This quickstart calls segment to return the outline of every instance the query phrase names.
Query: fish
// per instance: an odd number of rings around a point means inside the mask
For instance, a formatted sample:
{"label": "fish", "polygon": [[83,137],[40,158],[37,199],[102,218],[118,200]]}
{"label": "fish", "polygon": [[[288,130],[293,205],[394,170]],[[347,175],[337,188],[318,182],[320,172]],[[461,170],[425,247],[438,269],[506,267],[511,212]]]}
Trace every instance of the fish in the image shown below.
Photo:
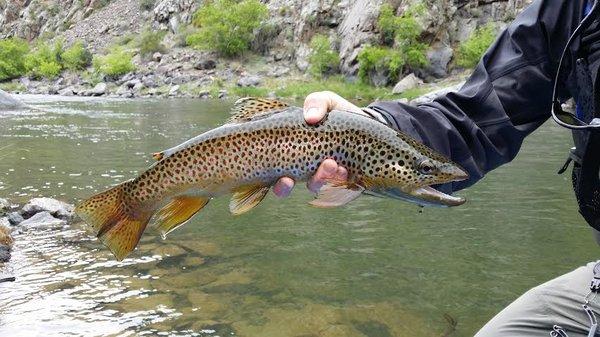
{"label": "fish", "polygon": [[110,249],[117,259],[121,260],[134,250],[151,218],[164,236],[181,226],[207,205],[212,198],[232,193],[228,211],[235,215],[243,214],[258,205],[280,177],[290,177],[297,181],[307,181],[325,159],[331,158],[348,169],[347,181],[327,180],[310,205],[325,208],[342,206],[364,194],[405,200],[425,206],[457,206],[464,203],[466,199],[441,192],[430,186],[468,179],[468,174],[457,164],[407,135],[390,127],[366,114],[333,109],[319,124],[309,125],[305,122],[302,109],[277,100],[247,97],[239,100],[234,105],[231,118],[223,125],[206,132],[170,149],[152,154],[156,161],[140,175],[93,196],[77,205],[74,211],[95,233],[102,243]]}

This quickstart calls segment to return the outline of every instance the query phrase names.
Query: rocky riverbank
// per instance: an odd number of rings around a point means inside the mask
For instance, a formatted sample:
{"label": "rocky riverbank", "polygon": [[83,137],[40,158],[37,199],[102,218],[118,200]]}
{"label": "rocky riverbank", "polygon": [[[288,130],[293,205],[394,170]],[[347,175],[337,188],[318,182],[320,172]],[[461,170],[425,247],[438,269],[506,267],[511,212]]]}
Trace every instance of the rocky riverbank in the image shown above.
{"label": "rocky riverbank", "polygon": [[60,228],[72,224],[74,206],[70,204],[51,198],[33,198],[23,205],[14,204],[7,200],[0,198],[0,266],[10,260],[13,243],[13,233],[24,228]]}

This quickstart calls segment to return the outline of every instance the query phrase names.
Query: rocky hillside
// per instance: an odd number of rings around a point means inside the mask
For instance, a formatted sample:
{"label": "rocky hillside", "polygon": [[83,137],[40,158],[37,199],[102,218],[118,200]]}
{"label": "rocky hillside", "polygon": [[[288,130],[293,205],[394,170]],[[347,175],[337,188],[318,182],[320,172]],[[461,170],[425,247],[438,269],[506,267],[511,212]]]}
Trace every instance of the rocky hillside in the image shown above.
{"label": "rocky hillside", "polygon": [[[254,69],[246,64],[246,60],[220,58],[215,54],[193,50],[184,46],[180,41],[184,38],[195,11],[202,6],[203,0],[0,0],[0,38],[16,36],[30,41],[40,38],[50,40],[60,37],[69,45],[80,39],[95,53],[102,53],[108,47],[124,39],[132,39],[145,30],[161,30],[167,32],[165,39],[167,55],[158,55],[148,62],[142,62],[138,56],[135,60],[140,73],[164,75],[182,79],[164,82],[170,86],[202,79],[207,70],[202,64],[222,64],[217,73],[207,75],[220,77],[224,81],[240,81],[256,73],[261,76],[284,76],[304,74],[308,68],[309,44],[312,37],[318,33],[330,36],[340,57],[340,70],[343,75],[352,77],[357,74],[358,67],[357,56],[365,44],[376,43],[380,36],[376,24],[383,2],[391,3],[399,15],[417,0],[263,0],[269,11],[268,22],[257,33],[252,49],[254,55],[258,55],[267,67]],[[508,23],[530,0],[424,0],[426,11],[418,20],[423,29],[421,40],[430,46],[427,52],[428,66],[416,74],[424,80],[431,81],[448,76],[452,71],[450,66],[457,46],[470,37],[476,28],[491,22],[500,27]]]}

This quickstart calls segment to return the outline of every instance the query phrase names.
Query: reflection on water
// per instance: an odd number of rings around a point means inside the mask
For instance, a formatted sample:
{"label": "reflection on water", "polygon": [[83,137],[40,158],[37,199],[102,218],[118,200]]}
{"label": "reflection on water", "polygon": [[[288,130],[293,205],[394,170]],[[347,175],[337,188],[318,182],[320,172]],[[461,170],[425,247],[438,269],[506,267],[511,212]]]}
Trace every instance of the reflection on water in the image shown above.
{"label": "reflection on water", "polygon": [[[306,337],[311,336],[468,336],[524,290],[598,257],[588,230],[577,215],[567,176],[555,176],[569,145],[569,134],[548,123],[527,141],[515,163],[497,170],[476,186],[462,193],[470,202],[456,209],[426,209],[421,214],[416,207],[390,200],[364,197],[343,208],[330,210],[312,209],[305,204],[311,196],[300,189],[289,200],[281,201],[271,197],[250,213],[234,218],[227,213],[227,199],[218,199],[165,241],[150,227],[134,255],[120,263],[78,224],[58,229],[19,229],[12,261],[0,269],[0,275],[15,275],[18,281],[0,284],[0,336],[82,336],[129,335]],[[220,101],[172,100],[136,101],[67,99],[27,95],[26,100],[40,110],[0,114],[0,195],[19,203],[33,196],[53,196],[72,202],[131,177],[151,163],[150,153],[169,147],[221,123],[226,117],[227,105]]]}

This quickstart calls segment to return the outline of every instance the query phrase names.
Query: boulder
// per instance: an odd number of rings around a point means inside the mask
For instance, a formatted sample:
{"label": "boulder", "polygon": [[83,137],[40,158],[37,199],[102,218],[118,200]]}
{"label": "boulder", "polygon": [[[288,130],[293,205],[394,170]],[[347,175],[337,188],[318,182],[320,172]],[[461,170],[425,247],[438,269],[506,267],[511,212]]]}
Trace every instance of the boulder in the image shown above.
{"label": "boulder", "polygon": [[237,85],[241,87],[254,87],[260,85],[262,81],[261,77],[254,75],[242,77],[237,81]]}
{"label": "boulder", "polygon": [[169,95],[172,96],[176,95],[179,91],[180,87],[179,85],[175,85],[171,87],[169,91]]}
{"label": "boulder", "polygon": [[36,227],[51,228],[62,227],[68,223],[64,220],[53,217],[49,212],[43,211],[44,212],[37,213],[30,218],[22,222],[21,222],[20,226],[27,227]]}
{"label": "boulder", "polygon": [[2,90],[0,90],[0,111],[3,110],[26,109],[29,107],[28,106],[19,100],[15,98],[6,92]]}
{"label": "boulder", "polygon": [[431,102],[432,101],[439,96],[446,94],[449,92],[453,92],[457,91],[463,86],[465,82],[462,82],[455,85],[439,89],[428,93],[416,98],[411,101],[410,102],[411,105],[417,105]]}
{"label": "boulder", "polygon": [[193,64],[194,69],[201,70],[208,70],[216,68],[216,61],[212,60],[213,59],[209,59],[207,60],[202,60],[197,62]]}
{"label": "boulder", "polygon": [[408,75],[407,75],[394,86],[393,91],[392,89],[393,94],[400,94],[406,91],[417,87],[422,84],[424,82],[412,73]]}
{"label": "boulder", "polygon": [[103,82],[101,82],[97,84],[88,92],[90,96],[101,96],[106,94],[107,90],[107,84]]}
{"label": "boulder", "polygon": [[33,198],[22,208],[21,213],[26,217],[31,216],[37,213],[42,212],[48,212],[50,215],[55,216],[61,219],[70,219],[73,214],[74,206],[58,200],[50,198]]}
{"label": "boulder", "polygon": [[437,48],[433,48],[428,51],[427,57],[429,64],[426,70],[432,75],[437,78],[441,78],[447,76],[448,69],[448,65],[453,57],[453,49],[448,46],[444,45]]}
{"label": "boulder", "polygon": [[8,214],[7,218],[11,225],[17,225],[21,223],[24,219],[20,213],[18,212],[12,212]]}
{"label": "boulder", "polygon": [[1,225],[0,226],[0,245],[8,246],[9,248],[11,247],[13,243],[13,239],[11,235],[11,230],[9,226]]}
{"label": "boulder", "polygon": [[65,96],[73,96],[74,94],[74,89],[72,86],[65,88],[57,91],[58,95]]}
{"label": "boulder", "polygon": [[9,261],[11,259],[10,248],[10,247],[4,245],[0,245],[0,263],[4,263]]}
{"label": "boulder", "polygon": [[6,199],[0,198],[0,215],[1,215],[9,211],[11,207],[11,206],[10,202]]}

